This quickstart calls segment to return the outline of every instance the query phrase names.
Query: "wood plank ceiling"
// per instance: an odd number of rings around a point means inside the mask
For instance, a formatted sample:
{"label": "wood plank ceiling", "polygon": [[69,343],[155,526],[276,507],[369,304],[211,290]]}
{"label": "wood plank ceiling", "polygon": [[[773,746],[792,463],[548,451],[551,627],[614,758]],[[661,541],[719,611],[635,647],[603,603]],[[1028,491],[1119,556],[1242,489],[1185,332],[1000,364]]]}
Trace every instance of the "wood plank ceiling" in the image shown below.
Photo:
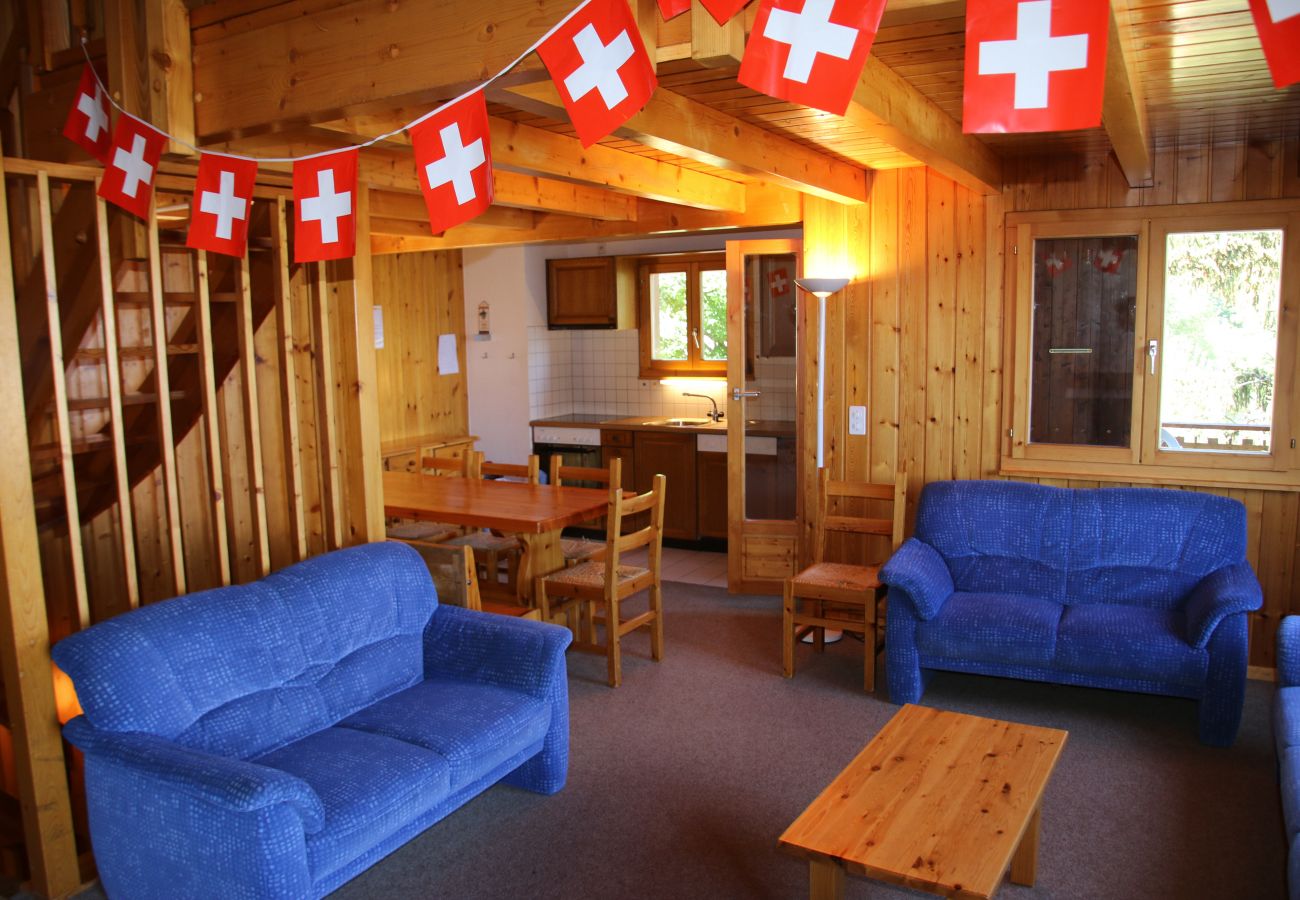
{"label": "wood plank ceiling", "polygon": [[[530,204],[510,199],[530,185],[497,184],[502,204],[531,209],[532,218],[501,216],[438,238],[419,228],[419,206],[394,200],[386,208],[405,212],[376,217],[378,230],[401,220],[387,249],[592,237],[642,231],[772,224],[791,215],[800,191],[861,203],[867,187],[853,172],[928,164],[987,194],[999,189],[1001,161],[1024,156],[1103,152],[1113,145],[1131,182],[1149,175],[1149,153],[1185,142],[1240,143],[1300,138],[1300,85],[1274,90],[1245,0],[1114,0],[1113,63],[1127,72],[1128,122],[1112,120],[1109,92],[1106,127],[1064,134],[961,136],[964,3],[950,0],[891,0],[850,115],[841,118],[766,97],[736,83],[737,58],[757,3],[730,29],[713,26],[698,8],[666,24],[659,20],[653,0],[631,0],[646,36],[655,42],[660,87],[648,111],[588,152],[579,148],[543,70],[532,59],[490,90],[497,167],[527,178],[544,194],[565,183],[594,196]],[[491,73],[568,9],[563,0],[502,4],[487,14],[465,0],[447,0],[463,26],[438,32],[455,36],[410,35],[394,5],[367,0],[191,0],[195,88],[208,98],[196,105],[197,133],[209,145],[257,151],[302,152],[383,132]],[[400,138],[379,151],[384,172],[375,183],[398,192],[415,192],[409,148]],[[390,62],[418,47],[444,55],[423,83]],[[222,84],[257,79],[267,97],[241,106],[235,96],[214,97]],[[328,32],[350,19],[356,26],[355,45],[345,50]],[[353,77],[368,81],[348,89],[311,87],[315,80]],[[276,95],[290,122],[276,121],[270,102]],[[307,16],[324,36],[294,29]],[[232,79],[258,50],[268,57]],[[594,202],[595,193],[620,200]],[[373,63],[380,50],[392,58]]]}

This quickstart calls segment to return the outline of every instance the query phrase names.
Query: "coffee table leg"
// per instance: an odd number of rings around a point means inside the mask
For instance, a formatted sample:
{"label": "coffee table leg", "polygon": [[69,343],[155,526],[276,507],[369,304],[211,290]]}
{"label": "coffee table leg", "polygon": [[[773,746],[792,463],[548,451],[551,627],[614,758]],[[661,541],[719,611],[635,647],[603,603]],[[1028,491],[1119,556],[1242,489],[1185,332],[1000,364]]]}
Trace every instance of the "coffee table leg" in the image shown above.
{"label": "coffee table leg", "polygon": [[1041,806],[1034,811],[1018,847],[1012,859],[1009,876],[1010,881],[1016,884],[1031,886],[1035,883],[1038,849]]}
{"label": "coffee table leg", "polygon": [[810,900],[842,900],[844,887],[844,869],[837,861],[825,859],[812,859],[809,864],[810,872]]}

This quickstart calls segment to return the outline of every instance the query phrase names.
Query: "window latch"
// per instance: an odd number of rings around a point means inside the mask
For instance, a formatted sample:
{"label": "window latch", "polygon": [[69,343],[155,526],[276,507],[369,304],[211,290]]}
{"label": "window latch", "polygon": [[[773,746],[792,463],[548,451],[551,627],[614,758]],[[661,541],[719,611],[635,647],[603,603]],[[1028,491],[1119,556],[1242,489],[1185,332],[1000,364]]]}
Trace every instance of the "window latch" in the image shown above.
{"label": "window latch", "polygon": [[697,351],[700,347],[700,343],[699,330],[693,328],[692,333]]}
{"label": "window latch", "polygon": [[1155,338],[1148,341],[1147,354],[1149,358],[1150,370],[1151,375],[1156,375],[1156,360],[1158,353],[1158,342]]}

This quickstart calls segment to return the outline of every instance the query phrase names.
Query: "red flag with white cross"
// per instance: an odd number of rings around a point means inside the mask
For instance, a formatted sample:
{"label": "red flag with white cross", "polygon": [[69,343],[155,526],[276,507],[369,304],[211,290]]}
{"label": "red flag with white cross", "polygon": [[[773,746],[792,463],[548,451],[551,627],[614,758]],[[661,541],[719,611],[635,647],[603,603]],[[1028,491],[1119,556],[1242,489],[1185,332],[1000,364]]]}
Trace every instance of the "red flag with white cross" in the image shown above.
{"label": "red flag with white cross", "polygon": [[123,114],[118,119],[98,195],[143,219],[147,219],[156,170],[167,139],[165,135],[143,121],[129,114]]}
{"label": "red flag with white cross", "polygon": [[109,161],[111,137],[108,100],[91,66],[88,62],[83,69],[76,98],[63,128],[63,134],[86,150],[89,154],[107,165]]}
{"label": "red flag with white cross", "polygon": [[583,146],[589,146],[609,134],[644,106],[657,84],[654,67],[643,44],[638,27],[625,0],[588,0],[557,26],[538,47],[538,53],[556,85]]}
{"label": "red flag with white cross", "polygon": [[240,257],[245,255],[248,223],[257,171],[257,161],[203,152],[200,159],[191,206],[191,218],[186,242],[188,247]]}
{"label": "red flag with white cross", "polygon": [[1276,88],[1281,89],[1300,81],[1300,0],[1249,0],[1250,8],[1265,56]]}
{"label": "red flag with white cross", "polygon": [[725,24],[747,5],[750,0],[701,0],[701,3],[719,25]]}
{"label": "red flag with white cross", "polygon": [[482,213],[491,205],[494,185],[491,160],[489,121],[483,91],[475,91],[410,128],[418,176],[434,233],[441,233]]}
{"label": "red flag with white cross", "polygon": [[965,133],[990,133],[1060,131],[1097,127],[1101,119],[1110,10],[1107,0],[972,0],[967,4],[963,128]]}
{"label": "red flag with white cross", "polygon": [[886,0],[762,0],[737,76],[738,81],[762,93],[841,116],[847,110],[876,34]]}
{"label": "red flag with white cross", "polygon": [[347,258],[354,255],[356,231],[355,211],[356,207],[358,154],[355,149],[296,160],[293,165],[294,229],[294,260],[299,263]]}
{"label": "red flag with white cross", "polygon": [[690,0],[658,0],[658,4],[661,15],[664,21],[670,20],[690,9],[691,5]]}

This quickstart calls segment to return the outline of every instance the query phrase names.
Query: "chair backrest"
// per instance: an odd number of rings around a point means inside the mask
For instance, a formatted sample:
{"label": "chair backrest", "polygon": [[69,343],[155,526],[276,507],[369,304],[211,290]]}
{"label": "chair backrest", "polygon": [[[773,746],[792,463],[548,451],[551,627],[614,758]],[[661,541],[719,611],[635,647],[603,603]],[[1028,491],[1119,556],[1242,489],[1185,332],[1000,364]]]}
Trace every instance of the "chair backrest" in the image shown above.
{"label": "chair backrest", "polygon": [[[666,475],[655,474],[650,491],[626,499],[619,483],[611,483],[606,524],[605,580],[606,590],[611,591],[615,583],[620,555],[643,546],[648,546],[649,568],[653,571],[659,571],[661,562]],[[649,523],[640,529],[623,534],[624,523],[628,518],[649,511]]]}
{"label": "chair backrest", "polygon": [[563,465],[562,456],[556,454],[549,457],[548,476],[551,485],[560,486],[567,482],[587,482],[606,486],[622,483],[621,470],[622,459],[616,458],[610,459],[610,468],[581,467]]}
{"label": "chair backrest", "polygon": [[[884,536],[891,540],[891,551],[897,550],[903,541],[906,510],[907,486],[906,472],[899,468],[893,484],[831,480],[829,468],[819,470],[818,480],[819,494],[817,519],[814,524],[814,558],[817,563],[824,560],[827,536],[832,533]],[[890,503],[889,516],[851,515],[841,511],[845,501]]]}
{"label": "chair backrest", "polygon": [[399,541],[415,549],[420,555],[429,571],[436,588],[439,602],[481,611],[482,605],[472,547],[445,543],[414,541]]}
{"label": "chair backrest", "polygon": [[540,484],[540,459],[535,453],[528,456],[526,464],[515,464],[484,461],[481,452],[475,451],[479,459],[478,468],[479,477],[493,476],[514,478],[524,480],[530,484]]}
{"label": "chair backrest", "polygon": [[472,450],[467,450],[459,457],[447,457],[427,456],[421,457],[421,470],[426,474],[439,475],[449,477],[461,477],[474,478],[479,477],[478,468],[481,462],[481,454]]}

